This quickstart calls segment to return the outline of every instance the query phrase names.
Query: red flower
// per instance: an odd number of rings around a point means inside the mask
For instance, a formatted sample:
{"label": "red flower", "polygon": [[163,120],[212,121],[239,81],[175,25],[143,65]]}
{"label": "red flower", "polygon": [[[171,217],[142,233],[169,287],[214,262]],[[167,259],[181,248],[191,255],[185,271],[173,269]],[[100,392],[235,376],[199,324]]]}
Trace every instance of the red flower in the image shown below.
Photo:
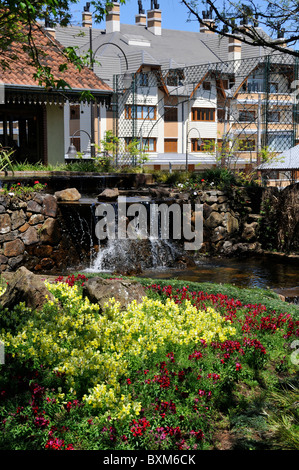
{"label": "red flower", "polygon": [[35,181],[34,184],[39,184],[39,181]]}

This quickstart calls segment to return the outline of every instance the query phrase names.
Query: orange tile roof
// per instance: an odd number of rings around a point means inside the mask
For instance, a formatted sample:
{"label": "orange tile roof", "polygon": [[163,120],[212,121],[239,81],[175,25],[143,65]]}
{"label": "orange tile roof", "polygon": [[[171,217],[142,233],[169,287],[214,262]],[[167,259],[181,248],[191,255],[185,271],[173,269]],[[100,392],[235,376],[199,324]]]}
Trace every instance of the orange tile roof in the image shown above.
{"label": "orange tile roof", "polygon": [[[69,84],[74,91],[78,91],[91,90],[96,93],[112,92],[111,88],[93,72],[88,67],[84,67],[80,72],[74,64],[67,60],[63,53],[63,46],[56,40],[44,32],[39,26],[34,28],[34,39],[37,49],[43,53],[39,55],[42,65],[51,68],[51,72],[55,80],[63,80]],[[28,52],[24,51],[20,43],[13,43],[8,51],[0,51],[0,61],[5,61],[10,67],[0,67],[0,81],[8,86],[35,87],[39,87],[39,82],[33,78],[36,71]],[[63,71],[59,70],[60,65],[67,63],[67,69]],[[15,53],[17,55],[17,59],[12,58]],[[44,87],[40,86],[41,91],[45,91]]]}

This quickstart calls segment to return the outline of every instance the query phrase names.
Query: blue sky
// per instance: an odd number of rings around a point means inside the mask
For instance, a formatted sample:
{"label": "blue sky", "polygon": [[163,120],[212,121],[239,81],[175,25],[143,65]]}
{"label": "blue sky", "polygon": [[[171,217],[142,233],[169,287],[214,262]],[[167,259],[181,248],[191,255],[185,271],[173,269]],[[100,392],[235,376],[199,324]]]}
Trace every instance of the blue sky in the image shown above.
{"label": "blue sky", "polygon": [[[191,31],[199,31],[199,24],[196,20],[188,21],[188,11],[186,7],[180,3],[180,0],[158,0],[162,14],[162,28]],[[138,0],[127,0],[125,5],[121,5],[120,12],[121,22],[125,24],[135,24],[135,16],[138,12]],[[82,0],[73,6],[73,10],[74,24],[81,24],[81,15],[87,0]],[[144,12],[150,9],[151,1],[149,0],[142,0]],[[100,24],[95,24],[95,27],[104,28],[104,21]]]}

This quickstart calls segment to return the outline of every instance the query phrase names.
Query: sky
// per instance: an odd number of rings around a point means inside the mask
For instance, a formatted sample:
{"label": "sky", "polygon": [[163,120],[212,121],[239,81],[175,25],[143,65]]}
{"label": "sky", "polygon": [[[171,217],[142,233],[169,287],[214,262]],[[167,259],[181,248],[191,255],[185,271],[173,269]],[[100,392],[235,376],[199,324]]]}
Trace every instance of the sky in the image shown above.
{"label": "sky", "polygon": [[[162,14],[162,28],[199,32],[199,24],[197,20],[193,19],[188,21],[189,17],[187,7],[181,4],[179,0],[158,0]],[[135,16],[138,12],[138,0],[126,0],[126,5],[120,5],[120,21],[124,24],[135,24]],[[82,18],[82,12],[87,0],[81,0],[77,4],[73,5],[73,24],[81,24]],[[151,4],[151,0],[142,0],[143,8],[145,12],[150,9]],[[103,20],[102,23],[95,23],[93,27],[104,28],[105,24]]]}

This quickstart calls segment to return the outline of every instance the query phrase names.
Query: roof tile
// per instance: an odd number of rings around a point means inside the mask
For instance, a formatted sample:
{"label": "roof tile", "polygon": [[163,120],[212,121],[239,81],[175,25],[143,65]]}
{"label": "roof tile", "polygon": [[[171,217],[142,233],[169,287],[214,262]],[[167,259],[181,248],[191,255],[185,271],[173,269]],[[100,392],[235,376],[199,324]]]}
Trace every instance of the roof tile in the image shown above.
{"label": "roof tile", "polygon": [[[98,90],[110,92],[112,91],[110,87],[92,71],[87,67],[83,67],[80,72],[75,65],[67,60],[63,52],[63,46],[56,40],[48,35],[37,26],[34,30],[34,39],[38,49],[41,53],[39,58],[42,65],[51,68],[51,72],[55,80],[64,80],[72,89],[81,91],[88,90]],[[1,51],[0,56],[0,60],[5,60],[9,66],[5,68],[0,68],[0,80],[7,85],[19,85],[36,87],[40,85],[34,78],[34,74],[36,70],[27,51],[23,50],[19,43],[13,43],[8,51]],[[61,72],[58,67],[67,62],[67,69]],[[17,59],[12,59],[13,53],[17,54]]]}

